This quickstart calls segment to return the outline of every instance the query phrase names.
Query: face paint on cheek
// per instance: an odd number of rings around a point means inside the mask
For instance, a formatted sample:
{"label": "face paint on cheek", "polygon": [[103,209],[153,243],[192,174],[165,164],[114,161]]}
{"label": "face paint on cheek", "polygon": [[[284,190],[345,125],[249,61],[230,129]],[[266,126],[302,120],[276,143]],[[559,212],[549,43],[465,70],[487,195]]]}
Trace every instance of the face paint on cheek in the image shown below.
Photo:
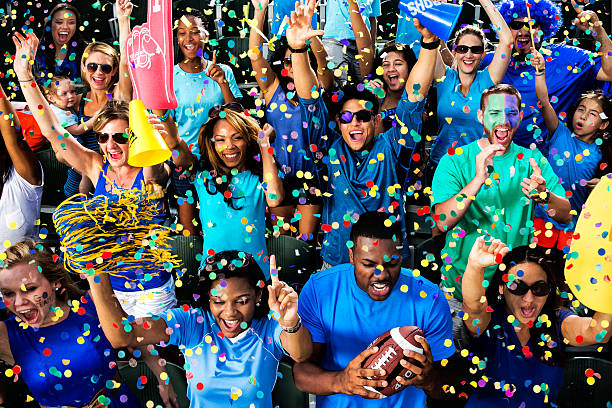
{"label": "face paint on cheek", "polygon": [[513,128],[517,127],[519,123],[519,114],[516,113],[517,107],[517,100],[514,95],[502,94],[494,94],[489,96],[483,119],[485,128],[492,130],[494,127],[507,124]]}

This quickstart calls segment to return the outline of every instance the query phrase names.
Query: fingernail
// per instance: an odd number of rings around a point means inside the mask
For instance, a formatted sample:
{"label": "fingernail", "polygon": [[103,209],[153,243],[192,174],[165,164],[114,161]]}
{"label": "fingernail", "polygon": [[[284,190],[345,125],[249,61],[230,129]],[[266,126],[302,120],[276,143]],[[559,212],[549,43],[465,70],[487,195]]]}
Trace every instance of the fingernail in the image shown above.
{"label": "fingernail", "polygon": [[385,387],[389,384],[385,381],[383,381],[382,384],[383,387]]}
{"label": "fingernail", "polygon": [[378,351],[378,347],[374,347],[372,350],[375,352]]}
{"label": "fingernail", "polygon": [[380,370],[380,374],[381,376],[386,374],[386,371],[384,370]]}

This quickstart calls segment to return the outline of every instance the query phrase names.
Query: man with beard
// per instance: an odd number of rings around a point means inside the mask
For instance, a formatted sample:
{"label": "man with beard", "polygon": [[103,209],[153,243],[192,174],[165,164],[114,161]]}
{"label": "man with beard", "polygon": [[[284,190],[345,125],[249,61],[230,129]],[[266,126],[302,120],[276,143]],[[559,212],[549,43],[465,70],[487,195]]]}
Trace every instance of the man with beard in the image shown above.
{"label": "man with beard", "polygon": [[[453,154],[443,156],[435,173],[432,186],[432,198],[435,209],[434,218],[440,231],[447,232],[445,246],[441,254],[443,262],[441,287],[446,293],[455,320],[454,328],[459,331],[462,321],[456,313],[461,310],[461,277],[465,269],[471,248],[478,236],[487,235],[500,239],[511,247],[529,244],[533,230],[534,204],[542,206],[552,218],[564,223],[569,221],[571,207],[562,186],[549,163],[537,149],[528,149],[513,143],[513,138],[519,127],[523,114],[520,109],[522,95],[513,87],[504,83],[486,89],[481,98],[478,119],[484,126],[486,136],[461,148],[457,148]],[[485,279],[489,280],[495,271],[495,267],[486,269]],[[461,332],[453,331],[456,338]]]}
{"label": "man with beard", "polygon": [[[530,13],[533,29],[533,43],[531,37],[526,5],[527,0],[504,0],[496,5],[510,28],[514,38],[514,47],[509,65],[502,82],[516,87],[522,95],[524,105],[522,109],[524,116],[515,138],[515,144],[529,148],[533,142],[541,151],[546,152],[549,138],[547,129],[539,112],[538,103],[533,80],[538,73],[529,61],[533,55],[532,48],[537,48],[546,60],[546,81],[556,112],[567,112],[572,106],[579,94],[593,88],[596,81],[612,81],[612,43],[596,13],[592,11],[585,11],[572,0],[572,4],[577,15],[572,24],[594,37],[596,53],[561,43],[553,44],[551,39],[564,24],[560,7],[550,0],[541,0],[537,2],[530,2]],[[483,59],[482,66],[488,65],[493,58],[491,53]],[[566,31],[562,36],[568,36]]]}

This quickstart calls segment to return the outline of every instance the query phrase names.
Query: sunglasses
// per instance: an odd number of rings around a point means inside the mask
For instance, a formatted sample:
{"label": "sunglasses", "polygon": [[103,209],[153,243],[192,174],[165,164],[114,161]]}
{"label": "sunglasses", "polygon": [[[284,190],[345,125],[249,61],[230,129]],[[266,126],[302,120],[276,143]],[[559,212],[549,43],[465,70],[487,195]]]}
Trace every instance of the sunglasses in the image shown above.
{"label": "sunglasses", "polygon": [[484,51],[484,46],[480,45],[471,46],[463,45],[459,45],[454,48],[454,49],[457,53],[462,54],[466,54],[469,50],[470,52],[471,50],[472,54],[482,54]]}
{"label": "sunglasses", "polygon": [[110,136],[116,143],[121,144],[125,144],[129,141],[129,136],[124,132],[119,132],[110,134],[108,133],[95,132],[97,139],[98,143],[102,144],[107,142]]}
{"label": "sunglasses", "polygon": [[221,105],[217,105],[211,108],[208,113],[209,119],[212,119],[218,117],[223,110],[228,109],[237,112],[241,113],[245,111],[243,107],[240,103],[236,102],[232,102],[227,104]]}
{"label": "sunglasses", "polygon": [[513,20],[507,25],[513,30],[520,30],[524,28],[528,31],[529,30],[529,26],[528,22],[517,20]]}
{"label": "sunglasses", "polygon": [[507,287],[510,293],[517,296],[524,296],[530,289],[534,296],[543,297],[549,294],[551,289],[549,284],[546,282],[541,280],[534,283],[533,285],[529,286],[526,283],[519,279],[515,279],[515,280],[508,284]]}
{"label": "sunglasses", "polygon": [[359,121],[364,122],[370,122],[373,116],[373,112],[364,109],[356,112],[346,111],[340,112],[339,119],[340,123],[345,124],[351,123],[354,117]]}
{"label": "sunglasses", "polygon": [[113,71],[113,66],[108,64],[87,63],[86,67],[89,73],[93,74],[94,73],[100,68],[103,73],[105,74],[109,74]]}
{"label": "sunglasses", "polygon": [[288,58],[284,58],[283,61],[284,65],[286,65],[287,66],[292,64],[292,61],[290,57],[286,57]]}

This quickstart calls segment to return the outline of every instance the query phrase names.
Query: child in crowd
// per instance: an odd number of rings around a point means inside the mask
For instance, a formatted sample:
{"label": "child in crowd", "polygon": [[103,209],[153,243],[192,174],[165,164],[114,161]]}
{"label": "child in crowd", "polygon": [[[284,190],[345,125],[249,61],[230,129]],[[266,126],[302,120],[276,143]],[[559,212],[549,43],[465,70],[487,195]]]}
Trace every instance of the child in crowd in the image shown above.
{"label": "child in crowd", "polygon": [[[50,82],[45,91],[46,97],[50,104],[50,107],[60,123],[67,131],[78,139],[80,135],[90,131],[93,127],[95,116],[93,116],[86,121],[81,121],[74,109],[78,100],[75,86],[73,82],[70,78],[63,76],[55,76]],[[79,192],[83,194],[87,194],[91,192],[94,187],[88,177],[82,177],[79,186]],[[81,140],[78,141],[83,144]]]}
{"label": "child in crowd", "polygon": [[538,245],[545,248],[556,248],[561,251],[570,246],[573,231],[583,206],[590,192],[599,181],[600,176],[608,172],[612,147],[610,140],[609,126],[612,113],[612,102],[599,91],[593,91],[581,96],[576,105],[574,113],[569,115],[567,125],[560,120],[550,101],[545,76],[545,60],[539,52],[535,52],[531,64],[536,67],[535,84],[538,100],[541,105],[540,111],[550,136],[550,144],[548,159],[555,172],[562,182],[572,207],[573,220],[568,224],[562,224],[553,220],[548,212],[536,205],[534,224],[534,237]]}

